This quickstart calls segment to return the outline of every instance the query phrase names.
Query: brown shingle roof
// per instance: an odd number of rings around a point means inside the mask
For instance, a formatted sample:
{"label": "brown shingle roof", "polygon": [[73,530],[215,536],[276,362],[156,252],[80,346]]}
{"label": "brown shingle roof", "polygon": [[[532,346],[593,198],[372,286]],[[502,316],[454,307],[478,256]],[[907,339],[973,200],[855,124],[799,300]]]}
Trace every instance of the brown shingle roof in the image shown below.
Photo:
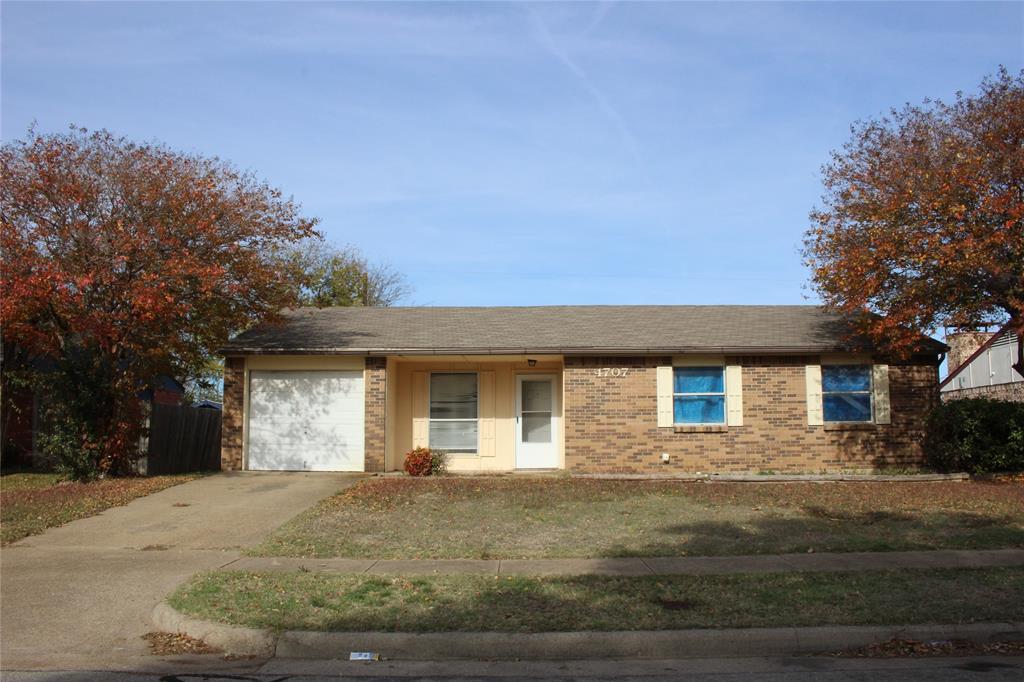
{"label": "brown shingle roof", "polygon": [[[721,353],[814,353],[844,350],[867,350],[869,344],[851,338],[844,318],[817,306],[686,306],[430,307],[366,308],[362,307],[304,308],[285,312],[281,323],[262,324],[233,338],[221,351],[227,355],[255,353],[396,354],[465,354],[566,353],[580,354],[716,352]],[[922,336],[925,352],[937,354],[946,348],[939,342]]]}

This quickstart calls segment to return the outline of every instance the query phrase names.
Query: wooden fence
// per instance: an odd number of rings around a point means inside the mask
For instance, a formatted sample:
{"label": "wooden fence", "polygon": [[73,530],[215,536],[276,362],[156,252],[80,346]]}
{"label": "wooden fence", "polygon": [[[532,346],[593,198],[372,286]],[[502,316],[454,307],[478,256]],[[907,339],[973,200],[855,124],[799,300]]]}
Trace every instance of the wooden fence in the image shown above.
{"label": "wooden fence", "polygon": [[146,470],[147,475],[156,475],[216,470],[220,470],[221,411],[214,409],[154,404],[151,411]]}

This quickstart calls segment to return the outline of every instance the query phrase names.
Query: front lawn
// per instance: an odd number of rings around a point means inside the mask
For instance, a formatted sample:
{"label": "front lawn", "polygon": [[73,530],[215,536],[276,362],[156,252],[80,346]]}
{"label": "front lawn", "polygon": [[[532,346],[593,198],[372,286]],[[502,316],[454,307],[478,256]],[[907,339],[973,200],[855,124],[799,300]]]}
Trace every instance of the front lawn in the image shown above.
{"label": "front lawn", "polygon": [[380,478],[363,482],[323,501],[287,524],[250,553],[265,556],[334,557],[398,559],[431,558],[539,558],[716,555],[780,553],[1024,547],[1024,481],[944,482],[729,483],[625,481],[557,478],[439,477],[435,478]]}
{"label": "front lawn", "polygon": [[106,479],[87,483],[64,482],[57,473],[8,473],[0,477],[0,544],[6,545],[26,537],[80,518],[94,515],[110,507],[124,505],[132,500],[196,478],[201,474],[186,474],[162,476]]}
{"label": "front lawn", "polygon": [[244,626],[282,630],[364,631],[488,631],[533,632],[593,630],[661,630],[665,629],[880,624],[1011,622],[1024,620],[1024,569],[1020,568],[875,571],[848,573],[802,573],[695,577],[683,576],[630,578],[595,576],[545,578],[467,575],[407,578],[301,572],[281,573],[214,572],[198,576],[170,597],[173,608],[200,618]]}

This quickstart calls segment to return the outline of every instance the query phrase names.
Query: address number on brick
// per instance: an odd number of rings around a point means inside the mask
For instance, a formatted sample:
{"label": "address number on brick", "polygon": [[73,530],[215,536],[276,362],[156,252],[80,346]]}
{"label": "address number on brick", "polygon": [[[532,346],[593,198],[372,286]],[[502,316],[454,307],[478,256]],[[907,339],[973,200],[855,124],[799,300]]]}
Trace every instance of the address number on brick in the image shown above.
{"label": "address number on brick", "polygon": [[600,377],[613,377],[618,378],[627,376],[630,370],[628,367],[606,367],[602,368],[596,368],[594,371],[594,375]]}

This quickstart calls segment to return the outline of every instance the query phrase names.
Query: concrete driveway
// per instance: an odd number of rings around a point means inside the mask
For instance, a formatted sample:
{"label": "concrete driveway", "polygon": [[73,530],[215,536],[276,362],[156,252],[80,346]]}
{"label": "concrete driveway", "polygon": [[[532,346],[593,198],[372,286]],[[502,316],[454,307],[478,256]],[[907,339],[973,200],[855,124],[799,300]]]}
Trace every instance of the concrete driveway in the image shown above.
{"label": "concrete driveway", "polygon": [[221,567],[238,558],[241,550],[258,543],[277,527],[325,497],[358,481],[363,475],[320,473],[223,473],[176,486],[8,546],[0,554],[0,633],[0,659],[3,669],[138,669],[141,658],[149,656],[142,635],[151,630],[150,611],[174,588],[196,572]]}

